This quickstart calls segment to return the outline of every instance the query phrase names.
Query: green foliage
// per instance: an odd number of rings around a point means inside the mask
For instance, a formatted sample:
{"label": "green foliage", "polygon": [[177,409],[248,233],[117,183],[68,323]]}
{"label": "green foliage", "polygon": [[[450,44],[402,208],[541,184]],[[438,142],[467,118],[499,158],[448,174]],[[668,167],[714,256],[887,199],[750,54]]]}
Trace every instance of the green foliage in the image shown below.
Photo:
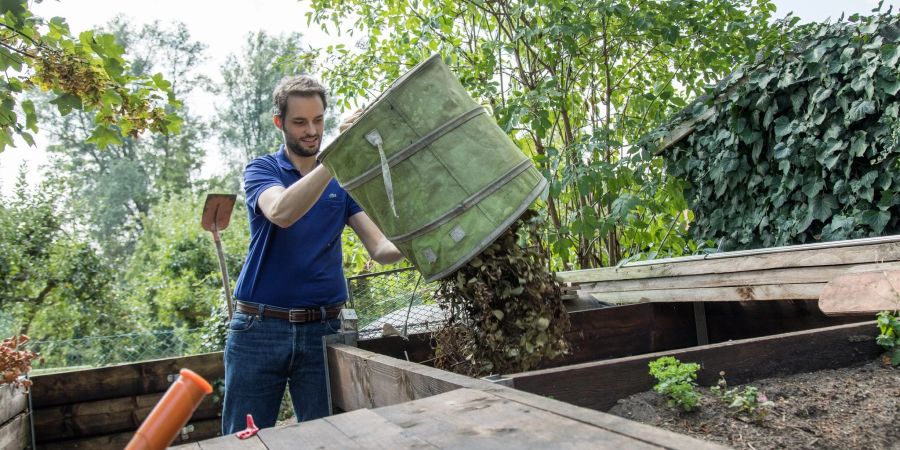
{"label": "green foliage", "polygon": [[712,387],[711,391],[733,411],[738,414],[742,414],[751,419],[757,421],[763,420],[766,416],[774,403],[768,400],[766,396],[753,386],[746,386],[742,389],[736,388],[728,389],[727,383],[724,377],[724,372],[720,372],[720,378],[716,386]]}
{"label": "green foliage", "polygon": [[670,174],[692,182],[686,194],[697,217],[691,233],[697,239],[724,239],[723,249],[748,248],[874,236],[900,232],[900,172],[897,159],[900,154],[900,41],[900,15],[879,14],[867,17],[851,16],[849,21],[808,27],[796,40],[804,43],[788,50],[779,50],[759,62],[738,68],[718,86],[711,90],[712,95],[686,111],[683,120],[690,120],[714,108],[710,118],[700,121],[691,136],[665,153]]}
{"label": "green foliage", "polygon": [[326,49],[330,59],[324,75],[344,109],[372,97],[411,66],[434,52],[441,53],[472,95],[489,107],[498,123],[551,181],[549,196],[543,204],[548,223],[542,244],[558,268],[587,267],[616,264],[624,256],[678,255],[696,251],[698,246],[685,238],[688,220],[680,182],[666,175],[659,160],[629,156],[632,144],[672,113],[686,106],[684,98],[699,93],[705,84],[726,74],[735,64],[778,42],[782,31],[769,23],[774,8],[769,0],[655,1],[520,0],[499,2],[418,0],[412,3],[398,0],[314,0],[307,20],[323,27],[340,27],[348,19],[356,22],[348,32],[362,35],[357,49],[338,45]]}
{"label": "green foliage", "polygon": [[68,218],[62,212],[56,200],[59,194],[51,181],[36,189],[28,189],[22,172],[15,194],[10,197],[0,197],[0,313],[3,317],[1,335],[28,334],[36,340],[61,339],[116,332],[129,328],[129,312],[110,295],[114,272],[97,253],[86,239],[66,226]]}
{"label": "green foliage", "polygon": [[[163,135],[143,136],[139,139],[127,137],[106,144],[103,150],[91,136],[100,123],[90,114],[76,111],[62,118],[46,107],[40,117],[47,123],[53,143],[48,149],[51,153],[54,167],[68,188],[67,201],[99,244],[105,256],[121,262],[126,259],[143,227],[142,218],[152,206],[167,196],[192,187],[203,156],[203,147],[199,142],[205,138],[206,125],[187,109],[181,111],[183,122],[178,132]],[[184,24],[163,26],[155,22],[139,28],[121,19],[115,19],[106,26],[133,63],[128,70],[136,77],[150,77],[164,85],[171,83],[171,92],[180,97],[188,95],[207,81],[197,73],[206,47],[192,39]]]}
{"label": "green foliage", "polygon": [[[215,331],[215,324],[208,322],[210,317],[220,321],[224,315],[218,312],[224,305],[220,271],[214,244],[210,233],[202,229],[199,222],[205,195],[184,194],[175,196],[153,208],[145,220],[146,227],[138,240],[135,251],[128,263],[118,295],[122,302],[132,305],[153,319],[151,326],[164,329],[181,328],[196,328],[206,325]],[[229,227],[220,233],[232,286],[239,273],[249,240],[249,228],[246,211],[241,201],[235,204]],[[216,335],[211,333],[208,339],[214,339]]]}
{"label": "green foliage", "polygon": [[876,343],[881,346],[889,353],[891,365],[900,366],[900,316],[888,311],[882,311],[877,316],[877,322],[880,333],[876,339]]}
{"label": "green foliage", "polygon": [[33,133],[38,131],[38,119],[33,102],[21,99],[23,93],[33,87],[54,95],[51,102],[63,116],[74,110],[88,111],[96,124],[87,138],[99,147],[120,142],[124,136],[136,137],[146,130],[165,133],[177,131],[181,120],[170,108],[180,106],[168,84],[161,76],[136,76],[129,72],[129,64],[123,56],[124,51],[112,35],[88,31],[73,37],[64,19],[56,17],[49,20],[33,15],[27,0],[9,0],[0,3],[0,69],[6,73],[5,81],[0,82],[0,151],[13,143],[13,137],[18,136],[30,145],[34,145]]}
{"label": "green foliage", "polygon": [[301,47],[303,37],[297,33],[278,36],[272,36],[263,31],[248,35],[242,54],[230,54],[221,69],[223,84],[217,90],[227,102],[218,115],[219,139],[231,164],[239,170],[252,159],[272,152],[282,142],[281,133],[273,124],[273,110],[272,92],[282,77],[311,72],[316,54]]}
{"label": "green foliage", "polygon": [[696,385],[697,372],[700,368],[699,364],[693,363],[683,363],[673,357],[668,356],[649,362],[650,373],[658,382],[654,387],[655,391],[668,398],[667,403],[672,408],[678,407],[686,411],[691,411],[695,409],[699,401],[699,394],[695,391]]}

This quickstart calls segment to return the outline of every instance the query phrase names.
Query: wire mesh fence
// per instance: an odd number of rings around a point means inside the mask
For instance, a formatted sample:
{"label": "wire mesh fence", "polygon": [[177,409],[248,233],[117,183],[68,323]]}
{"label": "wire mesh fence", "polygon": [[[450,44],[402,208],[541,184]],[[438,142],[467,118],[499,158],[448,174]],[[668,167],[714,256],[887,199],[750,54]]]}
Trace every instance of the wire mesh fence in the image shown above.
{"label": "wire mesh fence", "polygon": [[359,318],[359,339],[370,339],[393,334],[407,334],[437,329],[444,320],[444,314],[435,301],[436,283],[425,283],[418,271],[411,267],[351,277],[347,278],[349,294],[349,305],[355,309]]}
{"label": "wire mesh fence", "polygon": [[[438,330],[445,318],[444,313],[438,306],[435,300],[436,283],[425,283],[414,268],[404,268],[394,270],[351,277],[347,278],[349,294],[348,305],[356,310],[359,320],[359,339],[371,339],[387,335],[404,335],[418,332]],[[182,329],[141,333],[133,333],[62,340],[29,342],[28,348],[41,354],[44,362],[34,364],[35,373],[41,373],[82,368],[94,368],[117,364],[197,354],[218,349],[204,343],[204,329]]]}
{"label": "wire mesh fence", "polygon": [[34,364],[35,374],[63,370],[72,370],[80,368],[94,368],[117,364],[196,354],[204,352],[200,343],[200,329],[184,329],[178,330],[125,334],[50,341],[31,341],[28,345],[29,349],[37,352],[42,356],[43,362]]}

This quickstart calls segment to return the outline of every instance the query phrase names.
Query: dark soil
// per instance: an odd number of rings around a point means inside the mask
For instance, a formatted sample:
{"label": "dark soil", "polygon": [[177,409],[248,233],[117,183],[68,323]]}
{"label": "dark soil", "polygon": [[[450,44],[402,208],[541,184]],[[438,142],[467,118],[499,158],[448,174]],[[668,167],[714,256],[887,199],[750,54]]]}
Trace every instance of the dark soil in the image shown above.
{"label": "dark soil", "polygon": [[689,413],[675,411],[667,406],[665,398],[651,390],[619,401],[609,412],[616,415],[673,431],[737,448],[756,449],[900,449],[900,370],[886,366],[879,361],[854,367],[759,380],[750,384],[759,388],[774,404],[761,421],[735,414],[707,388],[699,388],[702,397],[699,409]]}

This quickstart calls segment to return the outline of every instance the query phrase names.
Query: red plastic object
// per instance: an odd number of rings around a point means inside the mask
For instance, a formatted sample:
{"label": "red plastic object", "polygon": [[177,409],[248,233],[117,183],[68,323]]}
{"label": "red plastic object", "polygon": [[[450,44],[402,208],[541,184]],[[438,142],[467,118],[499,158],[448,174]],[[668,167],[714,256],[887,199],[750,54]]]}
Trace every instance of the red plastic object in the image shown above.
{"label": "red plastic object", "polygon": [[244,430],[236,433],[236,437],[242,440],[250,438],[258,433],[259,429],[255,424],[251,414],[247,414],[247,428]]}
{"label": "red plastic object", "polygon": [[141,425],[127,446],[125,450],[163,450],[170,446],[205,396],[212,392],[212,387],[205,379],[189,369],[181,369],[179,378],[172,384]]}

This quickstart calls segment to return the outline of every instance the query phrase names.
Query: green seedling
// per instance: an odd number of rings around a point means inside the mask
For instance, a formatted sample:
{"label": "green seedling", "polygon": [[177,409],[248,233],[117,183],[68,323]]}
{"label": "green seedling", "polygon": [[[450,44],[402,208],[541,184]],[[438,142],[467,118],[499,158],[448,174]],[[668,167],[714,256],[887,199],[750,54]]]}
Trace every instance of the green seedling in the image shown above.
{"label": "green seedling", "polygon": [[719,372],[720,378],[716,386],[710,388],[713,394],[729,406],[728,408],[738,414],[742,414],[756,421],[763,420],[774,403],[768,400],[766,396],[753,386],[745,386],[743,389],[737,388],[728,389],[727,383],[724,377],[725,372]]}
{"label": "green seedling", "polygon": [[695,389],[697,385],[695,381],[700,365],[695,363],[683,363],[673,357],[667,356],[658,359],[649,363],[650,373],[658,382],[654,387],[655,391],[667,397],[668,406],[673,408],[677,407],[689,412],[697,407],[699,400],[699,396]]}
{"label": "green seedling", "polygon": [[876,339],[876,343],[881,346],[887,351],[890,362],[892,366],[900,366],[900,317],[896,313],[892,313],[888,311],[882,311],[877,316],[877,323],[880,333]]}

